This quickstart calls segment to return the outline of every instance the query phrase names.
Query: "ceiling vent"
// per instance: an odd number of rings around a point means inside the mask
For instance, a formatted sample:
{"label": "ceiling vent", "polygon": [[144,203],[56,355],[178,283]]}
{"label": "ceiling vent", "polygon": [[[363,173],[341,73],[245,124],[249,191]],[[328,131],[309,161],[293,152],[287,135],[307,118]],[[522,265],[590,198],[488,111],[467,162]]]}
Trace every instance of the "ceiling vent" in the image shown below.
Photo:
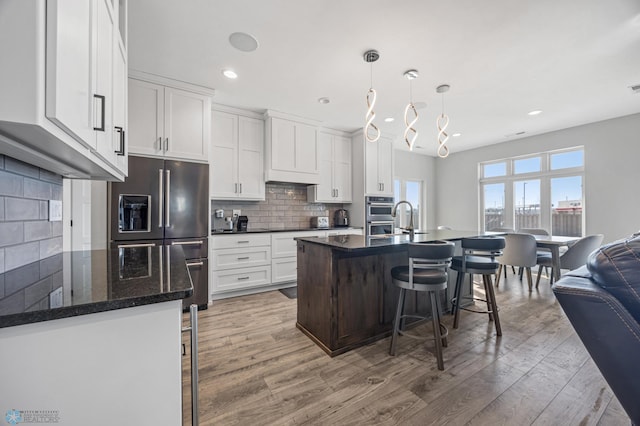
{"label": "ceiling vent", "polygon": [[640,84],[638,84],[630,86],[631,91],[636,94],[640,93]]}

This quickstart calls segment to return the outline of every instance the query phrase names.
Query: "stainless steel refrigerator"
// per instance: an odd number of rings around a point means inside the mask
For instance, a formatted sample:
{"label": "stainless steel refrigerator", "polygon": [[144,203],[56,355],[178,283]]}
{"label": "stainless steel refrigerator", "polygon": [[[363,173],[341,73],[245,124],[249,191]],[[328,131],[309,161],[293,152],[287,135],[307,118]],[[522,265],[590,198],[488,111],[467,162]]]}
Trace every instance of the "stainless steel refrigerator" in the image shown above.
{"label": "stainless steel refrigerator", "polygon": [[[184,251],[194,288],[193,296],[184,300],[183,306],[186,310],[190,304],[195,303],[202,309],[207,308],[208,296],[208,208],[209,197],[208,184],[209,178],[208,165],[183,161],[129,156],[129,175],[123,183],[116,182],[109,184],[109,238],[113,247],[119,249],[119,260],[124,274],[129,270],[151,270],[151,268],[140,268],[139,263],[153,258],[147,254],[154,250],[159,250],[163,256],[168,256],[170,251],[163,249],[172,245],[181,245]],[[136,264],[127,266],[127,262]]]}

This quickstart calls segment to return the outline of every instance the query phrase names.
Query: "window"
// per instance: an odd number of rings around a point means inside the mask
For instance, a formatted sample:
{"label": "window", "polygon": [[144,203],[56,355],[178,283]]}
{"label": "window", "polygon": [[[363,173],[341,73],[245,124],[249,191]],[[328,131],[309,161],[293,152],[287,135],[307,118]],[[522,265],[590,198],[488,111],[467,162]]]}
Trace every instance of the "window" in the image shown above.
{"label": "window", "polygon": [[[419,229],[423,228],[423,189],[422,181],[399,179],[394,179],[394,198],[395,202],[403,200],[409,201],[413,207],[413,212],[414,228]],[[410,211],[408,205],[404,204],[398,207],[397,215],[395,221],[395,227],[406,227],[410,222]]]}
{"label": "window", "polygon": [[484,163],[480,163],[480,214],[483,230],[489,231],[498,228],[543,228],[554,235],[573,236],[582,236],[584,220],[583,208],[584,204],[584,149],[580,147]]}

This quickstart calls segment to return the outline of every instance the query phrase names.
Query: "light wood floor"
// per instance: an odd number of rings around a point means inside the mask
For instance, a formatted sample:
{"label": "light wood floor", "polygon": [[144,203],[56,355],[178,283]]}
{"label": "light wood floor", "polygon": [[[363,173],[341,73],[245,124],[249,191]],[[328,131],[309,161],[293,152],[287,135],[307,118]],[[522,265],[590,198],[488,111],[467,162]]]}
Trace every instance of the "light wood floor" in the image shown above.
{"label": "light wood floor", "polygon": [[[401,336],[395,358],[388,355],[389,337],[332,359],[295,328],[296,300],[287,298],[278,291],[218,301],[199,314],[200,425],[278,425],[301,424],[339,425],[427,425],[431,424],[472,425],[630,425],[629,419],[594,364],[557,303],[545,278],[540,285],[540,290],[529,293],[516,276],[510,274],[497,290],[503,334],[499,339],[486,315],[462,312],[460,329],[451,330],[452,317],[448,315],[443,320],[450,328],[449,345],[444,351],[445,371],[438,371],[432,351],[433,342],[424,343]],[[191,425],[189,356],[183,362],[184,425]],[[431,336],[430,324],[415,328]]]}

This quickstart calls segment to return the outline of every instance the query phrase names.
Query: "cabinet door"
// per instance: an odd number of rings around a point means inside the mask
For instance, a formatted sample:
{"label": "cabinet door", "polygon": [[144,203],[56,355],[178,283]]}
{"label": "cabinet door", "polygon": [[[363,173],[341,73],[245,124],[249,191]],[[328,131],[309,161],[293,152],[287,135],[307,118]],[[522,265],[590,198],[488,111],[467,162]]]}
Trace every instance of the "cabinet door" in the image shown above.
{"label": "cabinet door", "polygon": [[238,174],[239,192],[238,197],[243,199],[264,200],[265,196],[264,163],[263,150],[264,152],[264,121],[262,120],[240,116],[238,119],[238,145],[239,149],[238,160]]}
{"label": "cabinet door", "polygon": [[93,104],[94,124],[96,143],[96,151],[98,155],[111,164],[115,164],[115,152],[113,148],[113,71],[114,31],[115,23],[112,6],[109,0],[95,0],[95,45],[96,49],[94,57],[95,84]]}
{"label": "cabinet door", "polygon": [[335,188],[333,180],[333,136],[329,134],[320,132],[318,135],[318,158],[320,181],[316,188],[316,202],[335,202]]}
{"label": "cabinet door", "polygon": [[208,161],[208,150],[210,138],[210,120],[211,102],[209,97],[177,89],[166,87],[165,91],[164,130],[164,141],[165,155],[173,158],[199,160]]}
{"label": "cabinet door", "polygon": [[119,151],[124,151],[121,153],[116,153],[115,162],[115,166],[126,175],[128,171],[128,147],[127,147],[129,135],[127,125],[127,56],[126,49],[117,34],[114,38],[115,48],[113,58],[114,56],[113,95],[113,120],[112,137],[113,141],[112,148],[114,152]]}
{"label": "cabinet door", "polygon": [[271,151],[271,168],[276,170],[285,171],[296,171],[296,126],[293,122],[276,118],[272,118],[271,142],[272,144]]}
{"label": "cabinet door", "polygon": [[128,93],[129,129],[129,153],[155,156],[163,155],[163,145],[162,141],[163,135],[164,109],[164,89],[162,86],[134,79],[129,79]]}
{"label": "cabinet door", "polygon": [[306,124],[296,123],[295,144],[295,171],[300,172],[314,174],[318,174],[317,147],[317,132],[315,127]]}
{"label": "cabinet door", "polygon": [[382,187],[378,178],[378,146],[379,138],[378,142],[364,142],[365,158],[365,193],[375,195],[380,194]]}
{"label": "cabinet door", "polygon": [[93,94],[92,58],[93,49],[92,40],[92,13],[91,2],[86,0],[49,0],[47,4],[46,43],[46,99],[45,115],[71,136],[94,149],[96,143],[92,116]]}
{"label": "cabinet door", "polygon": [[352,202],[352,173],[351,169],[352,165],[351,158],[351,140],[340,136],[334,136],[333,153],[333,184],[336,191],[336,202]]}
{"label": "cabinet door", "polygon": [[378,143],[378,178],[381,185],[381,194],[393,196],[393,146],[392,141],[388,139],[380,138],[377,143]]}
{"label": "cabinet door", "polygon": [[238,192],[238,116],[222,112],[213,111],[211,121],[211,136],[212,144],[210,160],[210,189],[212,198],[221,199],[237,198]]}

